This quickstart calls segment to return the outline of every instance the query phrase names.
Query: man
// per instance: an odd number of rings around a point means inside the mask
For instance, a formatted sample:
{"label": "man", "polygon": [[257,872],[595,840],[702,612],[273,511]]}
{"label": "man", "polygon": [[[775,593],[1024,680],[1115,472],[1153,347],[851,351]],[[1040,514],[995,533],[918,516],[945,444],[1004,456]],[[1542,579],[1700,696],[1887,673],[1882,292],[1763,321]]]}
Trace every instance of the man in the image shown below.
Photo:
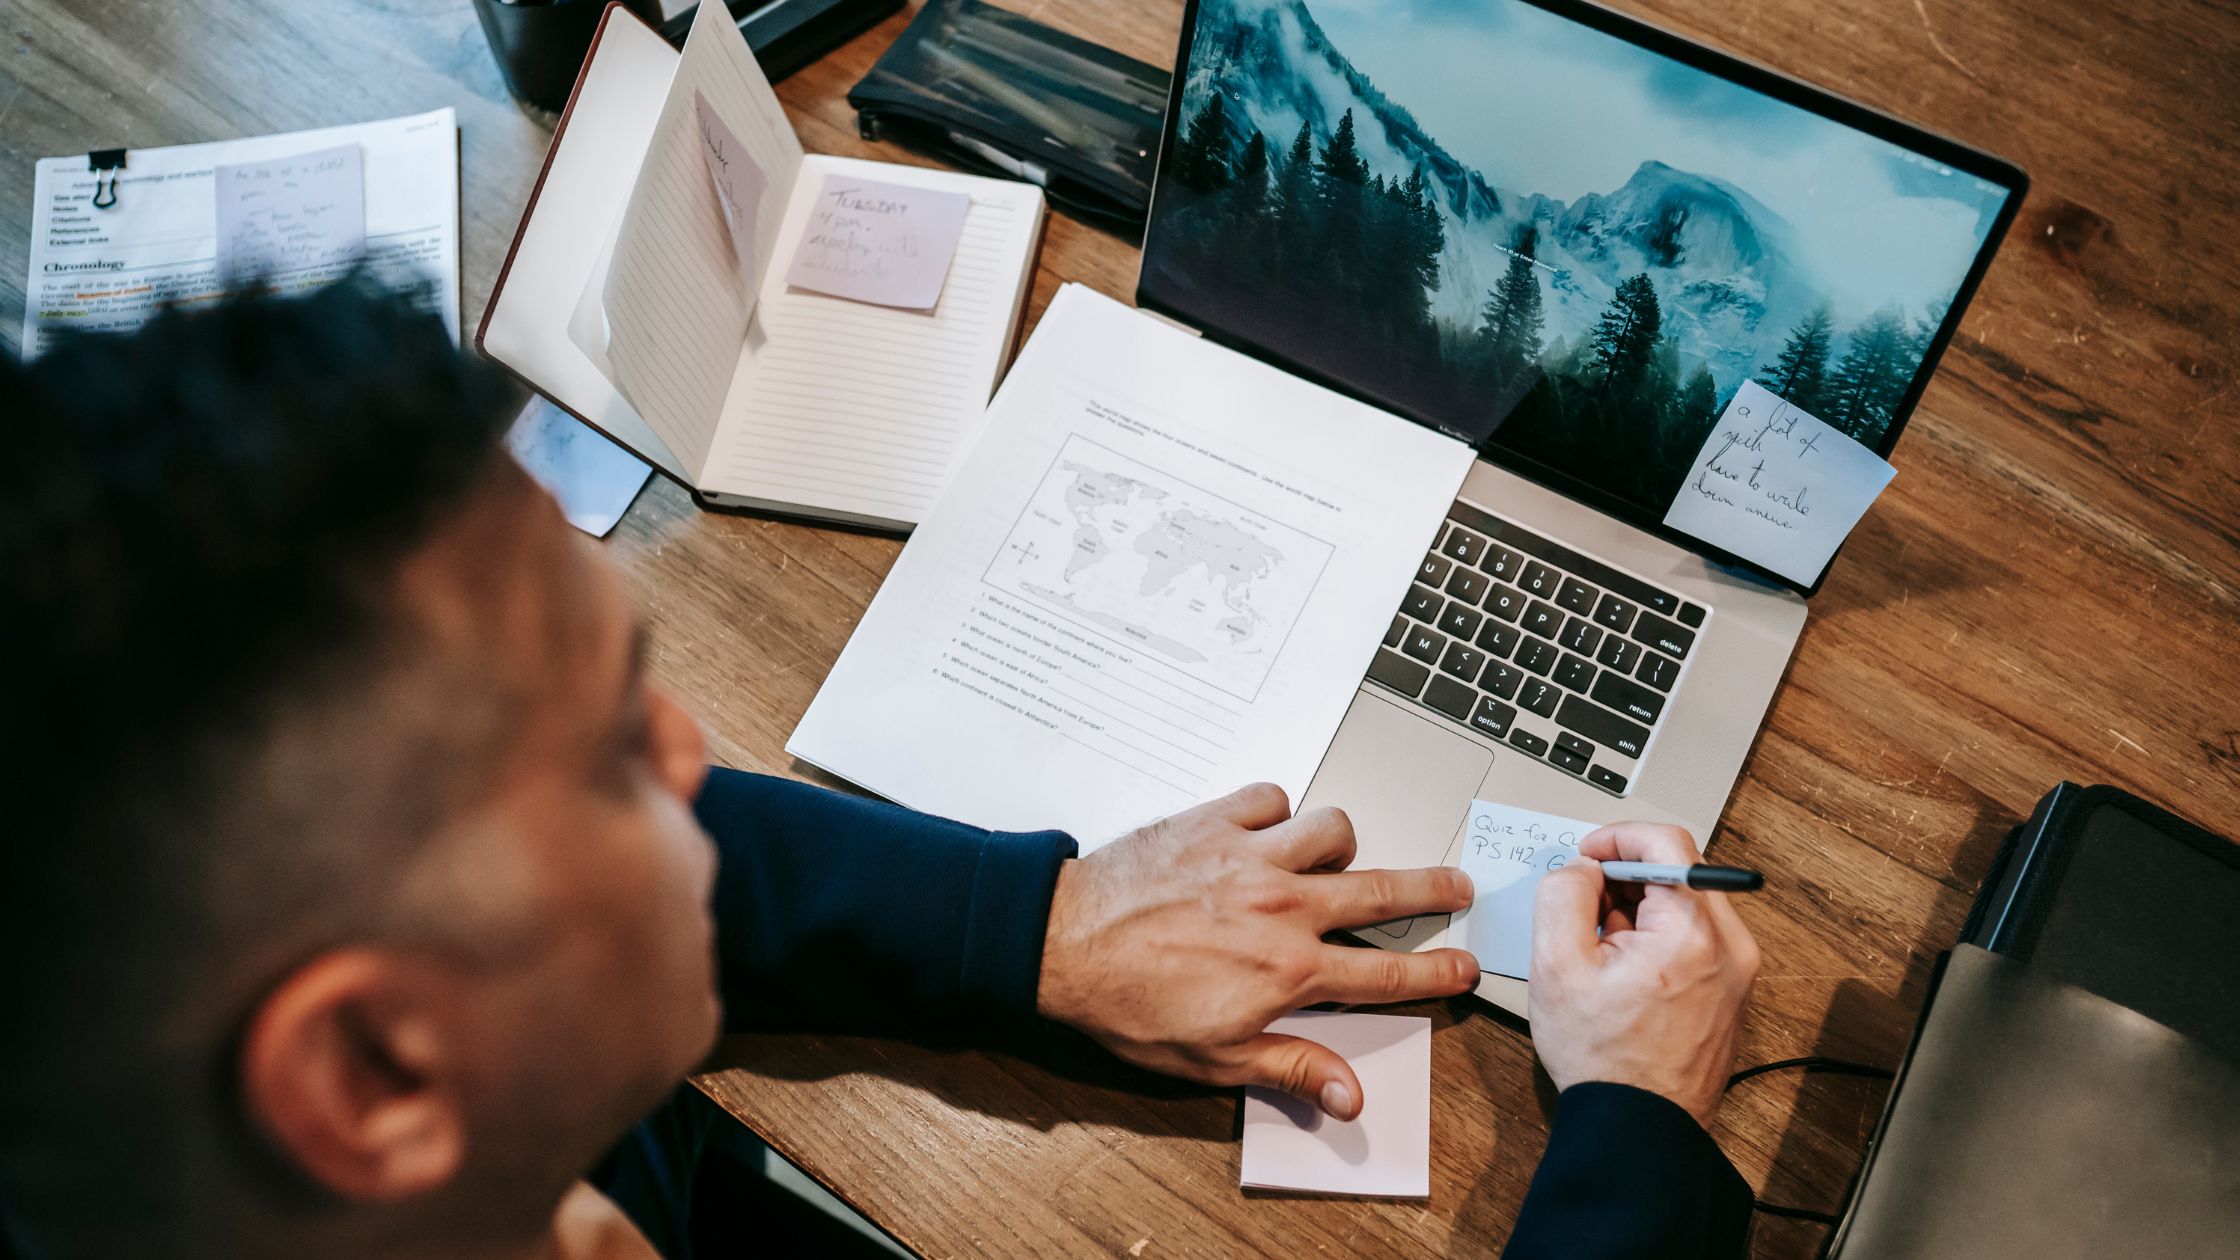
{"label": "man", "polygon": [[[12,449],[0,466],[0,641],[10,673],[0,748],[12,780],[0,904],[0,1199],[23,1248],[36,1256],[652,1256],[643,1232],[681,1250],[693,1145],[631,1129],[707,1051],[722,1019],[953,1035],[1048,1020],[1080,1029],[1124,1059],[1201,1082],[1276,1086],[1348,1118],[1370,1104],[1346,1062],[1322,1046],[1261,1031],[1301,1004],[1396,1001],[1466,992],[1477,968],[1457,949],[1404,956],[1325,943],[1329,930],[1463,906],[1469,884],[1456,870],[1351,872],[1352,830],[1335,810],[1292,815],[1279,790],[1251,786],[1079,858],[1068,836],[996,834],[774,779],[707,770],[694,722],[646,675],[647,642],[610,567],[572,532],[496,440],[514,400],[492,370],[453,351],[436,321],[355,281],[294,302],[255,297],[157,317],[133,337],[64,341],[28,369],[0,368]],[[1731,909],[1695,893],[1611,894],[1585,862],[1546,881],[1534,1027],[1563,1101],[1517,1245],[1583,1255],[1562,1219],[1628,1197],[1691,1235],[1672,1254],[1730,1244],[1735,1179],[1697,1123],[1715,1106],[1754,958]],[[1682,1196],[1589,1174],[1583,1147],[1612,1143],[1597,1159],[1675,1160]],[[1687,841],[1667,828],[1592,836],[1586,853],[1670,859]],[[596,1162],[612,1201],[579,1184]]]}

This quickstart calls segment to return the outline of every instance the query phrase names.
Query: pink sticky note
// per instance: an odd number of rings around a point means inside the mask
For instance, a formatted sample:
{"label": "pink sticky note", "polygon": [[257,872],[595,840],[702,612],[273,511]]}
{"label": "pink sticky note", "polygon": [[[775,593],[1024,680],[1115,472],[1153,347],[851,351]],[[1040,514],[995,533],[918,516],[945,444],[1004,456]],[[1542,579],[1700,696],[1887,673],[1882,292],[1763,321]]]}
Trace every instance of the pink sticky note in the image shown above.
{"label": "pink sticky note", "polygon": [[930,310],[937,304],[970,206],[969,195],[832,175],[818,193],[786,278],[789,285],[854,300],[912,310]]}
{"label": "pink sticky note", "polygon": [[761,200],[769,185],[766,177],[742,144],[696,90],[695,105],[703,152],[712,183],[732,243],[739,274],[750,288],[755,284],[755,242]]}
{"label": "pink sticky note", "polygon": [[1376,1197],[1424,1199],[1429,1193],[1429,1163],[1431,1023],[1428,1018],[1302,1010],[1277,1020],[1267,1031],[1316,1040],[1346,1058],[1363,1084],[1364,1108],[1354,1121],[1336,1121],[1309,1102],[1270,1089],[1248,1088],[1245,1095],[1240,1183],[1243,1187]]}

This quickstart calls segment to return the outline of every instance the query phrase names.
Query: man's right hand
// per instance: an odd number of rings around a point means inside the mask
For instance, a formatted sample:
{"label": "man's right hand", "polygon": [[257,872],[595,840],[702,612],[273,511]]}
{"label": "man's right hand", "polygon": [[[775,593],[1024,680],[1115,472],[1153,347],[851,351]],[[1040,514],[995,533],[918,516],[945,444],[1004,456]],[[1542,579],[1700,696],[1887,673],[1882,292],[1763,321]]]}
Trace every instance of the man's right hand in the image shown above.
{"label": "man's right hand", "polygon": [[1607,859],[1692,865],[1699,855],[1688,833],[1676,827],[1636,822],[1602,827],[1580,841],[1581,859],[1544,877],[1536,895],[1529,1003],[1532,1036],[1541,1061],[1558,1088],[1596,1080],[1634,1086],[1675,1101],[1707,1127],[1726,1087],[1746,999],[1760,963],[1757,946],[1724,895],[1681,888],[1604,881],[1599,864]]}

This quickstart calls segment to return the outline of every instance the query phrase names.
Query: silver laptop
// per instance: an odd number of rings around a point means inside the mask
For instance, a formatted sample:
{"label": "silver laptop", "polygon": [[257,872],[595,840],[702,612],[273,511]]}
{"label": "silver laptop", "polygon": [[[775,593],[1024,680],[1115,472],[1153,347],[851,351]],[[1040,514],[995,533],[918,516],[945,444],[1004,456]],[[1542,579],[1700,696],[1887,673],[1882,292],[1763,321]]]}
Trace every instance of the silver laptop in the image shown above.
{"label": "silver laptop", "polygon": [[[1217,340],[1471,442],[1481,452],[1302,804],[1343,806],[1356,822],[1363,866],[1412,866],[1456,860],[1470,802],[1479,797],[1589,821],[1671,821],[1708,840],[1779,684],[1819,583],[1790,582],[1661,525],[1711,424],[1744,380],[1757,382],[1887,457],[2021,198],[2026,180],[2012,165],[1592,5],[1563,0],[1196,0],[1188,8],[1138,285],[1138,303]],[[1403,950],[1440,941],[1444,917],[1370,928],[1368,939]],[[1523,982],[1489,973],[1480,994],[1521,1012]]]}

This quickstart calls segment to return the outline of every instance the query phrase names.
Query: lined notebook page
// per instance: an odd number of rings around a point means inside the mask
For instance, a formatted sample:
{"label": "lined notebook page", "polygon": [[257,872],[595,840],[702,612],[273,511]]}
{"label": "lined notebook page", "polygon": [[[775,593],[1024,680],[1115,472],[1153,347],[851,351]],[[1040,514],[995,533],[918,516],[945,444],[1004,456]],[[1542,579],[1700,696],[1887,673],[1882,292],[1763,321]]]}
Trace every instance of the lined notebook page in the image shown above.
{"label": "lined notebook page", "polygon": [[[973,442],[1013,335],[1041,217],[1041,190],[1021,183],[844,158],[813,156],[805,160],[788,206],[781,248],[767,277],[701,488],[720,494],[907,526],[921,519]],[[904,311],[790,288],[784,284],[788,248],[801,237],[812,203],[830,174],[967,192],[973,199],[939,302],[931,312]]]}
{"label": "lined notebook page", "polygon": [[698,475],[704,472],[754,306],[753,294],[738,277],[730,238],[706,163],[696,117],[695,93],[704,98],[761,167],[769,184],[758,209],[757,262],[765,264],[781,238],[777,219],[787,193],[797,183],[804,151],[750,51],[722,5],[702,5],[681,55],[619,230],[601,296],[606,320],[606,355],[614,384],[666,446]]}

